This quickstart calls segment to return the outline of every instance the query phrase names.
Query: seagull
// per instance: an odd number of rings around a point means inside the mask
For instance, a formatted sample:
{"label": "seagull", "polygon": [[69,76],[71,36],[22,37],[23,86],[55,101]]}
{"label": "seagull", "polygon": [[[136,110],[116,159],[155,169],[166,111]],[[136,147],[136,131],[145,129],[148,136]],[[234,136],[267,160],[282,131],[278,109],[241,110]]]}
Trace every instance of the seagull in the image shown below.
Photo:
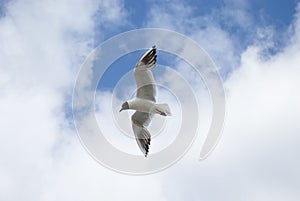
{"label": "seagull", "polygon": [[137,110],[131,117],[132,127],[138,146],[146,158],[149,151],[149,147],[151,139],[151,135],[147,129],[148,124],[149,125],[154,114],[158,114],[164,116],[170,116],[171,114],[169,106],[165,103],[161,104],[156,104],[156,98],[155,100],[156,92],[156,88],[155,83],[151,69],[155,67],[157,55],[156,54],[156,48],[157,47],[153,46],[144,53],[136,64],[134,70],[134,76],[137,88],[137,92],[136,96],[133,100],[129,100],[123,103],[121,108],[119,112],[126,110]]}

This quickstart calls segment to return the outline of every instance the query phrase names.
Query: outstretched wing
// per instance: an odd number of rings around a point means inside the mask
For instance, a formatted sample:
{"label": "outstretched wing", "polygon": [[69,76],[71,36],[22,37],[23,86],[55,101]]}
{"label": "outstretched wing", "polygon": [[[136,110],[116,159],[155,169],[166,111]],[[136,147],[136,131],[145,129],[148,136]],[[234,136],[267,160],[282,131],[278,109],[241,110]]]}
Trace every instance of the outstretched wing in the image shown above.
{"label": "outstretched wing", "polygon": [[151,139],[151,136],[149,132],[146,127],[150,123],[152,115],[148,113],[137,111],[131,117],[133,131],[138,145],[140,149],[143,153],[145,157],[147,157],[149,150],[150,143]]}
{"label": "outstretched wing", "polygon": [[157,58],[156,51],[156,47],[154,46],[144,53],[137,63],[134,70],[134,76],[137,87],[137,95],[135,95],[139,98],[150,100],[155,102],[156,89],[155,82],[153,76],[153,75],[150,69],[155,66],[156,62],[156,56]]}

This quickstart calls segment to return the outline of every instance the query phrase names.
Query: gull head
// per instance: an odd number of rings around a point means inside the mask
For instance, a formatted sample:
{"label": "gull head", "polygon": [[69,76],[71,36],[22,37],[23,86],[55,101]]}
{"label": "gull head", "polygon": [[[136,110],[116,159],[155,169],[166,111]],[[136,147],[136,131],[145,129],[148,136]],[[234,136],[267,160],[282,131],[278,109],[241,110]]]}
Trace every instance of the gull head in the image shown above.
{"label": "gull head", "polygon": [[118,111],[120,112],[124,110],[125,110],[129,109],[129,105],[127,101],[123,103],[121,109]]}

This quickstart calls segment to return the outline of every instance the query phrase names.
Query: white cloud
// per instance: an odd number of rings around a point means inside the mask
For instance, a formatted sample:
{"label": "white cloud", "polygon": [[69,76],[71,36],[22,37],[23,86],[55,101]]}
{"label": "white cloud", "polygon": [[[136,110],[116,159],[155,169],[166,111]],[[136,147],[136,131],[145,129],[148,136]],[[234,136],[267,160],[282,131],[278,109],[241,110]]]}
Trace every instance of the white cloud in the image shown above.
{"label": "white cloud", "polygon": [[100,23],[99,24],[103,26],[110,27],[122,24],[122,23],[126,22],[126,18],[127,14],[123,7],[124,7],[124,2],[115,0],[111,1],[105,0],[106,1],[101,1],[101,5],[99,10],[96,16],[96,20]]}
{"label": "white cloud", "polygon": [[241,65],[231,73],[230,77],[225,81],[227,100],[227,117],[223,137],[213,154],[205,161],[196,164],[197,157],[201,143],[197,142],[187,157],[177,165],[165,173],[164,178],[166,189],[165,193],[170,200],[194,200],[275,200],[279,199],[290,200],[297,200],[299,196],[300,180],[300,173],[299,153],[300,127],[298,121],[300,117],[300,95],[298,88],[300,81],[298,77],[300,71],[299,62],[299,37],[300,33],[297,29],[300,19],[296,18],[293,24],[295,32],[291,37],[292,42],[279,53],[273,56],[269,55],[268,59],[262,57],[261,53],[269,44],[265,43],[249,46],[241,55]]}
{"label": "white cloud", "polygon": [[[300,117],[300,107],[298,103],[300,99],[300,95],[297,89],[300,84],[298,77],[300,72],[299,63],[299,10],[289,32],[284,35],[289,37],[289,44],[275,55],[265,55],[264,50],[274,46],[274,29],[270,26],[257,28],[253,40],[253,45],[242,51],[240,49],[236,50],[238,46],[230,34],[217,25],[216,21],[209,16],[205,16],[201,19],[195,18],[189,9],[177,2],[173,6],[171,2],[155,6],[150,10],[148,27],[158,26],[172,29],[189,35],[203,46],[221,68],[236,67],[225,82],[227,101],[227,117],[224,130],[224,134],[214,153],[205,161],[198,163],[196,161],[200,151],[201,139],[196,142],[192,149],[183,161],[163,173],[164,177],[165,194],[169,200],[273,200],[281,199],[288,200],[297,200],[299,196],[300,180],[300,162],[295,158],[299,158],[299,135],[300,127],[297,121]],[[220,14],[231,23],[247,28],[252,27],[253,21],[246,11],[247,5],[244,1],[228,1]],[[189,73],[183,68],[179,68],[186,75],[192,78],[193,74]]]}
{"label": "white cloud", "polygon": [[226,73],[237,67],[238,63],[237,53],[240,53],[240,44],[225,30],[221,27],[219,22],[228,14],[223,13],[228,10],[226,7],[211,13],[207,13],[203,15],[199,16],[191,5],[178,1],[171,1],[173,2],[164,3],[153,6],[148,13],[148,20],[147,27],[158,27],[170,29],[184,34],[190,37],[194,40],[206,51],[207,51],[212,58],[220,68],[221,73]]}
{"label": "white cloud", "polygon": [[[99,165],[85,152],[65,117],[64,109],[65,95],[71,88],[80,63],[90,50],[94,31],[94,16],[101,3],[93,2],[89,4],[84,1],[77,0],[71,3],[63,1],[55,2],[49,1],[11,2],[4,17],[0,18],[0,90],[0,123],[2,138],[0,142],[0,200],[141,200],[270,200],[282,199],[290,201],[299,199],[300,182],[299,142],[300,96],[297,90],[299,85],[299,35],[299,11],[293,25],[295,32],[291,36],[290,44],[279,53],[263,61],[260,56],[261,46],[251,46],[242,54],[240,67],[234,71],[225,83],[227,98],[227,118],[223,137],[213,154],[205,161],[197,163],[202,139],[198,139],[186,157],[168,170],[154,175],[135,177],[117,174]],[[227,52],[228,61],[220,59],[220,63],[231,63],[237,57],[232,40],[228,33],[214,24],[203,29],[189,30],[189,34],[201,42],[201,37],[210,36],[208,40],[202,43],[215,58],[223,56]],[[104,23],[109,22],[119,24],[119,18],[123,16],[122,3],[105,1],[102,8],[105,15],[111,8],[114,12],[107,16]],[[175,23],[171,18],[175,15],[166,13],[162,16],[156,13],[156,20],[149,22],[149,26],[161,25],[173,28],[181,27],[183,22]],[[203,116],[209,116],[209,100],[203,99]],[[199,93],[206,94],[204,87],[196,87]],[[220,44],[220,48],[211,45],[215,38],[221,39],[213,44]],[[180,18],[188,16],[185,12]],[[205,125],[200,131],[205,131]],[[182,74],[188,75],[189,71]]]}
{"label": "white cloud", "polygon": [[[1,90],[0,99],[0,119],[2,139],[0,143],[1,151],[0,156],[1,160],[0,171],[1,178],[0,185],[0,200],[64,200],[73,198],[73,200],[97,200],[110,197],[111,189],[115,187],[119,188],[125,184],[126,179],[117,182],[109,181],[115,174],[98,165],[89,157],[81,146],[74,130],[65,116],[65,109],[66,95],[70,94],[73,88],[73,83],[80,65],[86,55],[91,51],[95,25],[95,16],[99,10],[105,13],[115,12],[103,19],[102,23],[110,23],[118,25],[117,21],[122,17],[123,7],[116,1],[84,1],[79,0],[71,2],[65,1],[15,1],[9,2],[5,13],[0,20],[0,58],[1,62],[0,71],[0,86]],[[124,195],[116,193],[115,200],[120,200]],[[141,179],[136,178],[137,184],[131,184],[140,187]],[[146,181],[150,183],[156,183],[150,179]]]}

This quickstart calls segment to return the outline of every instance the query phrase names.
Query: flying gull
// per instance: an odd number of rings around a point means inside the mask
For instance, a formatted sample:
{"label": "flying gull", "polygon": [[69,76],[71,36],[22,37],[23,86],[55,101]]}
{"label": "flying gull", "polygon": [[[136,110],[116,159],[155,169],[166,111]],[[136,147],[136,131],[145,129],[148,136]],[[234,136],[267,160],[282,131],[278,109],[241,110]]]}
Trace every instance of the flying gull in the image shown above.
{"label": "flying gull", "polygon": [[136,98],[132,100],[129,100],[123,103],[120,111],[131,109],[136,111],[131,117],[133,131],[138,145],[140,149],[143,153],[146,158],[149,151],[149,147],[151,139],[151,136],[149,132],[146,127],[150,124],[153,114],[157,114],[165,116],[171,116],[170,110],[168,104],[156,104],[156,98],[155,100],[156,92],[156,88],[155,83],[152,72],[151,73],[151,68],[155,67],[157,55],[156,54],[156,47],[154,46],[145,52],[136,64],[134,70],[134,76],[137,87],[137,91]]}

